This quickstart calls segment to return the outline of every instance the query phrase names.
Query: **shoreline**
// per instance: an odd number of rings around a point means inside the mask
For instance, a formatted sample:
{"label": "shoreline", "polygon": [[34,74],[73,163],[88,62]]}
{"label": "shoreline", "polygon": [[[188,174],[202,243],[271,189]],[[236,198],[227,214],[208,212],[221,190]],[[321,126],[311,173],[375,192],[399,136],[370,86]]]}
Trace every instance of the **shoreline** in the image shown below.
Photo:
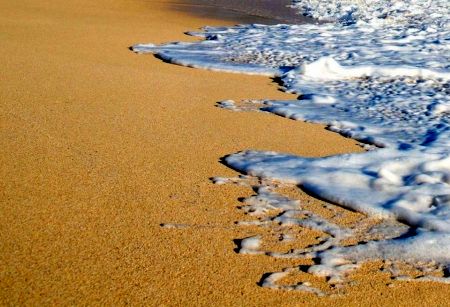
{"label": "shoreline", "polygon": [[[325,305],[392,304],[404,305],[445,303],[448,286],[431,283],[396,283],[393,288],[384,273],[376,273],[377,263],[370,263],[356,273],[359,284],[342,296],[321,298],[302,292],[287,292],[264,289],[257,285],[263,273],[302,263],[298,261],[235,254],[233,240],[253,234],[253,229],[236,228],[233,223],[243,217],[237,210],[238,198],[253,194],[250,189],[234,186],[214,186],[208,178],[215,176],[237,176],[236,172],[219,163],[220,157],[249,148],[285,152],[306,156],[322,156],[361,150],[353,140],[346,139],[318,125],[303,123],[261,113],[231,112],[215,107],[215,102],[226,99],[294,99],[295,95],[280,92],[270,78],[207,71],[166,64],[152,56],[136,55],[126,48],[135,43],[195,40],[182,33],[206,25],[230,25],[241,20],[224,20],[196,17],[172,9],[170,0],[151,3],[140,1],[76,0],[63,4],[46,1],[29,0],[21,4],[3,3],[0,20],[6,36],[1,63],[9,73],[2,80],[0,95],[3,107],[2,186],[1,243],[0,302],[12,305],[37,304],[106,304],[211,305],[269,305],[289,306],[303,304]],[[188,227],[169,229],[159,227],[164,223],[182,224]],[[318,204],[323,203],[299,191],[299,198]]]}

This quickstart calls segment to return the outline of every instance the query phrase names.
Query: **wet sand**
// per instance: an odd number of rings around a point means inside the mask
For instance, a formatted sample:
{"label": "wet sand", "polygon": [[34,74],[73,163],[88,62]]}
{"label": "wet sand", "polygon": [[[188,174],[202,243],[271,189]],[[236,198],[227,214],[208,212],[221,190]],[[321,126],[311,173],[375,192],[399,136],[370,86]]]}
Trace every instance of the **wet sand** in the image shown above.
{"label": "wet sand", "polygon": [[205,16],[224,20],[237,21],[240,23],[257,23],[268,24],[291,23],[296,24],[313,22],[313,19],[299,15],[295,10],[289,7],[291,0],[248,0],[244,1],[240,0],[185,0],[184,3],[178,3],[172,6],[176,9],[179,9],[201,17]]}
{"label": "wet sand", "polygon": [[[444,305],[449,291],[448,286],[430,283],[396,283],[390,288],[387,275],[377,272],[377,263],[366,266],[355,276],[358,283],[343,296],[320,299],[311,294],[273,291],[257,286],[262,274],[297,264],[293,261],[235,254],[233,240],[253,234],[253,229],[238,228],[233,223],[243,217],[237,209],[239,197],[251,195],[251,190],[234,186],[214,186],[208,178],[214,176],[236,176],[235,172],[218,162],[221,156],[249,148],[278,151],[310,156],[320,156],[361,150],[353,141],[339,137],[320,126],[292,121],[261,113],[236,113],[215,108],[215,102],[223,99],[266,98],[288,98],[293,96],[278,91],[276,86],[269,78],[204,71],[166,64],[151,56],[138,56],[127,50],[130,45],[140,42],[160,42],[196,39],[182,35],[184,31],[198,28],[206,24],[217,25],[239,22],[197,17],[174,10],[170,1],[106,0],[74,0],[70,1],[28,0],[17,2],[0,0],[1,73],[0,78],[1,132],[0,289],[1,305],[116,305],[135,304],[176,306],[181,305],[331,305]],[[183,229],[160,228],[160,223],[177,223],[189,225]]]}

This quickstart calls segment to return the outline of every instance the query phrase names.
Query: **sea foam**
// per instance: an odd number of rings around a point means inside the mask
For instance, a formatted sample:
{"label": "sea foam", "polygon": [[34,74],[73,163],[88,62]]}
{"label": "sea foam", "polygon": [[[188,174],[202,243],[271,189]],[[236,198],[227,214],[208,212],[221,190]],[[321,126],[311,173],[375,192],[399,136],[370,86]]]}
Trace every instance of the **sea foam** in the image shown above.
{"label": "sea foam", "polygon": [[[393,276],[405,279],[393,268],[397,262],[408,263],[423,272],[412,279],[449,282],[450,257],[450,27],[448,22],[450,3],[446,0],[348,0],[334,1],[298,0],[292,4],[302,13],[327,22],[319,24],[291,25],[239,25],[232,27],[205,27],[202,31],[189,34],[204,37],[203,41],[191,43],[171,43],[162,45],[142,44],[132,47],[138,53],[150,52],[171,63],[214,70],[277,76],[285,90],[299,95],[296,101],[263,101],[262,110],[293,119],[325,124],[331,130],[366,144],[369,152],[318,158],[307,158],[273,152],[245,151],[227,156],[224,161],[231,167],[252,176],[297,185],[309,192],[340,206],[357,211],[368,217],[388,221],[390,232],[374,231],[377,235],[343,246],[342,241],[361,236],[361,222],[346,228],[302,207],[303,205],[277,195],[271,184],[256,186],[258,202],[247,200],[247,211],[267,216],[253,223],[264,226],[283,223],[316,230],[326,234],[326,238],[311,247],[283,254],[260,250],[262,237],[256,236],[242,241],[241,250],[248,254],[264,254],[275,257],[313,257],[319,260],[307,270],[310,274],[325,277],[331,283],[344,283],[348,274],[364,261],[382,259]],[[278,289],[311,291],[322,296],[323,292],[305,283],[289,286],[279,286],[276,282],[287,274],[289,270],[268,276],[260,285]],[[228,102],[220,106],[236,110],[234,103]]]}

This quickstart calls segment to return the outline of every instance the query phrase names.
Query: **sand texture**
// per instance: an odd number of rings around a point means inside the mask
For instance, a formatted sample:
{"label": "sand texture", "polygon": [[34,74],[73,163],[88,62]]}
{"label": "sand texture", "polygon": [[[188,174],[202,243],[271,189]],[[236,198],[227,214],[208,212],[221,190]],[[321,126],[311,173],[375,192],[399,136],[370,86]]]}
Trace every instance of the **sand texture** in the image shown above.
{"label": "sand texture", "polygon": [[[193,40],[182,33],[206,25],[230,24],[234,22],[190,15],[176,9],[170,1],[136,0],[22,0],[18,1],[0,0],[0,89],[1,163],[0,190],[0,305],[120,305],[187,306],[245,306],[262,305],[291,306],[307,304],[328,305],[444,305],[450,292],[449,286],[430,283],[396,283],[390,288],[387,274],[377,273],[378,263],[367,265],[355,275],[358,283],[341,296],[320,298],[311,294],[268,290],[256,285],[263,273],[294,265],[295,261],[235,254],[233,239],[251,235],[253,230],[235,226],[234,221],[242,218],[237,198],[253,194],[249,188],[213,185],[208,178],[215,176],[236,176],[235,172],[220,163],[219,159],[225,155],[249,148],[286,152],[310,156],[320,156],[361,150],[354,141],[340,137],[316,125],[297,122],[262,113],[226,111],[214,106],[217,101],[225,99],[264,98],[291,98],[295,96],[282,93],[269,78],[212,72],[169,65],[149,55],[136,55],[127,48],[135,43]],[[161,228],[160,223],[178,223],[189,225],[182,229]]]}

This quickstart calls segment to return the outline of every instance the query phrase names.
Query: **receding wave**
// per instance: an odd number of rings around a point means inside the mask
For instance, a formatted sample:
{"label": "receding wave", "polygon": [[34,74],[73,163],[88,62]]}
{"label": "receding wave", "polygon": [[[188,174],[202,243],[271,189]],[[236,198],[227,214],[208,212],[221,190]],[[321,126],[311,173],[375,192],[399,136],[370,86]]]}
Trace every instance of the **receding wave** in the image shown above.
{"label": "receding wave", "polygon": [[[291,225],[322,232],[323,238],[310,246],[282,253],[263,250],[262,236],[243,239],[239,250],[246,254],[262,254],[275,257],[312,258],[318,259],[306,270],[310,274],[327,278],[328,284],[344,284],[348,282],[348,274],[365,261],[380,259],[386,264],[386,270],[399,279],[450,282],[450,75],[450,27],[448,22],[450,2],[443,0],[412,0],[402,1],[348,0],[336,1],[296,0],[293,4],[301,13],[328,22],[319,24],[291,25],[240,25],[232,27],[205,27],[202,32],[189,33],[205,39],[199,43],[171,43],[162,45],[140,44],[132,48],[137,53],[153,53],[174,64],[216,70],[277,76],[285,90],[300,95],[296,101],[260,101],[254,108],[293,119],[326,124],[330,130],[359,141],[368,149],[366,153],[340,155],[322,158],[306,158],[279,153],[248,150],[233,154],[223,159],[229,166],[248,175],[237,179],[216,179],[217,183],[239,183],[253,186],[258,194],[244,201],[243,211],[259,217],[252,225],[268,226],[272,225],[287,226],[278,230],[287,238],[293,236]],[[338,218],[329,217],[279,193],[280,185],[295,185],[332,203],[361,213],[362,217],[351,225],[341,225]],[[321,295],[333,291],[306,282],[281,286],[278,282],[294,269],[267,275],[260,285],[278,289],[309,291]],[[415,273],[406,278],[398,264],[407,264],[415,269]],[[221,106],[239,110],[232,102],[228,101]]]}

